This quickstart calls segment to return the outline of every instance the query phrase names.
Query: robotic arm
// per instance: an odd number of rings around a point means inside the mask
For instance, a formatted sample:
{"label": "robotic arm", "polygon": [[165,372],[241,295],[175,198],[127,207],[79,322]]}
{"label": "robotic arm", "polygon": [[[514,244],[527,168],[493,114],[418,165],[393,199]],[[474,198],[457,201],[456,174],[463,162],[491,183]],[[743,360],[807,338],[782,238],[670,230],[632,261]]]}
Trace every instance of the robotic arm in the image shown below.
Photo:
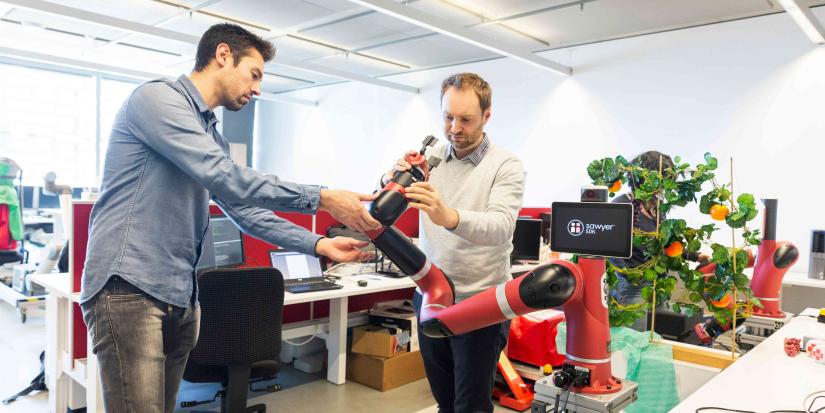
{"label": "robotic arm", "polygon": [[418,153],[406,156],[405,160],[413,167],[409,171],[396,173],[372,204],[370,210],[371,215],[385,226],[367,234],[377,247],[417,284],[423,295],[419,322],[422,333],[430,337],[441,338],[465,333],[535,311],[562,306],[568,323],[567,348],[567,362],[562,372],[555,378],[557,386],[567,388],[573,385],[582,393],[612,393],[621,389],[621,383],[611,375],[609,345],[609,324],[606,299],[605,262],[604,257],[581,257],[578,264],[563,260],[551,260],[504,284],[487,290],[456,304],[454,286],[448,277],[417,248],[409,239],[392,226],[408,206],[404,191],[413,183],[429,180],[429,170],[437,165],[438,159],[425,159],[423,154],[427,146],[432,146],[436,138],[429,136]]}

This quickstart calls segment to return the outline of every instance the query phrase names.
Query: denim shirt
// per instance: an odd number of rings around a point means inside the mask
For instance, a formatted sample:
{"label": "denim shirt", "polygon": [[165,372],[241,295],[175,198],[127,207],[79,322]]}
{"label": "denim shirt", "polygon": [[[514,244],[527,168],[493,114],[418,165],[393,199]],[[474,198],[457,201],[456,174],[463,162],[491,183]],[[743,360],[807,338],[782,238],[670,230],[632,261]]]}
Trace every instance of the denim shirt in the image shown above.
{"label": "denim shirt", "polygon": [[191,306],[197,299],[195,268],[201,252],[201,244],[208,227],[209,199],[213,200],[242,231],[267,242],[289,249],[315,255],[315,243],[320,237],[275,215],[272,210],[314,213],[318,207],[321,187],[291,183],[234,163],[229,157],[229,144],[216,129],[217,119],[189,78],[181,75],[177,80],[154,80],[139,86],[122,106],[114,122],[106,155],[100,196],[91,212],[88,244],[81,293],[81,302],[85,303],[95,296],[113,275],[117,275],[153,297],[179,307]]}

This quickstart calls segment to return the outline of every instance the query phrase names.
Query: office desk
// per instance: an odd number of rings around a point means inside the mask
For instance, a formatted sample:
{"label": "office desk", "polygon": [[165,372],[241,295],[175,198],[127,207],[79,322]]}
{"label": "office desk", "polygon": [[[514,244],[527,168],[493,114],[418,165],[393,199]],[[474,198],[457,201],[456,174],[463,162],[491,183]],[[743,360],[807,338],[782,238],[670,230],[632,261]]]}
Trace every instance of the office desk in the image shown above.
{"label": "office desk", "polygon": [[[74,329],[71,318],[75,303],[79,303],[79,293],[72,292],[72,279],[68,273],[33,275],[33,281],[45,287],[49,294],[46,299],[46,355],[45,366],[46,380],[49,390],[49,413],[65,413],[68,407],[75,409],[83,406],[84,400],[88,412],[104,412],[100,392],[97,360],[91,349],[92,339],[87,339],[87,359],[73,360],[72,351]],[[328,381],[337,384],[344,384],[346,369],[346,342],[348,322],[348,297],[385,291],[412,288],[416,285],[407,277],[397,279],[384,277],[376,274],[362,274],[347,277],[337,282],[345,286],[341,289],[298,294],[285,293],[284,305],[330,300],[330,316],[328,322],[316,320],[284,325],[282,336],[286,339],[322,332],[326,334],[328,353]],[[364,279],[369,283],[364,287],[358,286],[356,281]],[[359,320],[366,323],[366,316]]]}
{"label": "office desk", "polygon": [[[283,327],[283,338],[287,339],[295,337],[310,335],[328,329],[326,344],[328,352],[328,363],[327,380],[336,384],[345,384],[346,364],[346,347],[347,327],[351,325],[365,324],[361,321],[350,322],[348,315],[348,298],[351,296],[416,287],[414,282],[407,277],[399,278],[389,278],[374,274],[361,274],[345,277],[335,282],[344,285],[343,289],[296,294],[285,292],[284,305],[326,300],[330,300],[330,308],[328,324],[308,323],[304,322],[288,324]],[[368,284],[364,288],[357,285],[358,280],[366,280]]]}
{"label": "office desk", "polygon": [[[785,274],[782,280],[781,295],[781,310],[797,314],[807,308],[816,308],[825,307],[825,280],[821,280],[808,278],[807,270],[797,263],[792,269]],[[752,280],[753,268],[748,268],[743,271],[748,278]]]}
{"label": "office desk", "polygon": [[[801,410],[804,397],[817,390],[825,390],[825,365],[819,364],[803,353],[794,358],[786,356],[783,349],[784,338],[789,337],[801,338],[805,336],[825,337],[825,324],[817,323],[815,318],[800,316],[795,318],[710,380],[671,411],[677,413],[694,413],[699,407],[712,406],[759,412],[766,412],[774,410]],[[808,309],[802,314],[815,314],[819,311]]]}

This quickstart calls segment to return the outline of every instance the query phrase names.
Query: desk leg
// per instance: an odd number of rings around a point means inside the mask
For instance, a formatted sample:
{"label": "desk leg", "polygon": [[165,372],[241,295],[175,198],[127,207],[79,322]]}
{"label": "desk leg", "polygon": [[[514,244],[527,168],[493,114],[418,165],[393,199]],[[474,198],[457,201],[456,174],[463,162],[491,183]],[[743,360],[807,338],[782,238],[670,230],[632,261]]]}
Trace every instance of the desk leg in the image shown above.
{"label": "desk leg", "polygon": [[63,374],[63,356],[67,349],[67,339],[68,335],[67,324],[68,315],[71,310],[71,303],[66,298],[53,294],[49,294],[46,299],[46,347],[45,366],[46,384],[49,389],[49,413],[62,413],[67,411],[68,405],[69,377]]}
{"label": "desk leg", "polygon": [[92,352],[92,338],[87,335],[87,356],[86,379],[86,413],[103,413],[104,411],[100,385],[99,367],[96,355]]}
{"label": "desk leg", "polygon": [[348,305],[348,297],[342,297],[330,300],[329,325],[329,333],[327,337],[328,361],[328,369],[327,380],[335,384],[344,384],[346,373],[346,348]]}

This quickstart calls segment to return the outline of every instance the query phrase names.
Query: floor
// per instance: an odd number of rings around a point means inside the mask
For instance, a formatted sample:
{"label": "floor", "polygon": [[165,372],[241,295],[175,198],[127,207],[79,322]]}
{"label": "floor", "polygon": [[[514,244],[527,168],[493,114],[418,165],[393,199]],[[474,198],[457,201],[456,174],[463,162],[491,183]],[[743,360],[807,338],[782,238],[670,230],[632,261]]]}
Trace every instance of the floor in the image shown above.
{"label": "floor", "polygon": [[[265,403],[269,413],[284,412],[294,413],[323,411],[327,413],[362,412],[427,413],[438,412],[425,379],[385,392],[381,392],[353,382],[338,386],[325,381],[324,374],[309,375],[286,367],[274,382],[282,386],[283,390],[273,393],[252,393],[248,403]],[[26,387],[40,369],[39,355],[45,344],[45,326],[42,314],[32,313],[25,324],[21,324],[15,309],[0,301],[0,354],[3,358],[0,368],[0,398],[4,399]],[[0,413],[13,412],[28,413],[47,412],[48,393],[42,392],[23,397],[8,405],[0,405]],[[184,382],[179,393],[178,401],[211,399],[215,389],[214,385],[193,384]],[[219,403],[215,402],[188,409],[180,409],[179,412],[205,411],[219,411]],[[495,405],[495,412],[510,412],[514,411]]]}

